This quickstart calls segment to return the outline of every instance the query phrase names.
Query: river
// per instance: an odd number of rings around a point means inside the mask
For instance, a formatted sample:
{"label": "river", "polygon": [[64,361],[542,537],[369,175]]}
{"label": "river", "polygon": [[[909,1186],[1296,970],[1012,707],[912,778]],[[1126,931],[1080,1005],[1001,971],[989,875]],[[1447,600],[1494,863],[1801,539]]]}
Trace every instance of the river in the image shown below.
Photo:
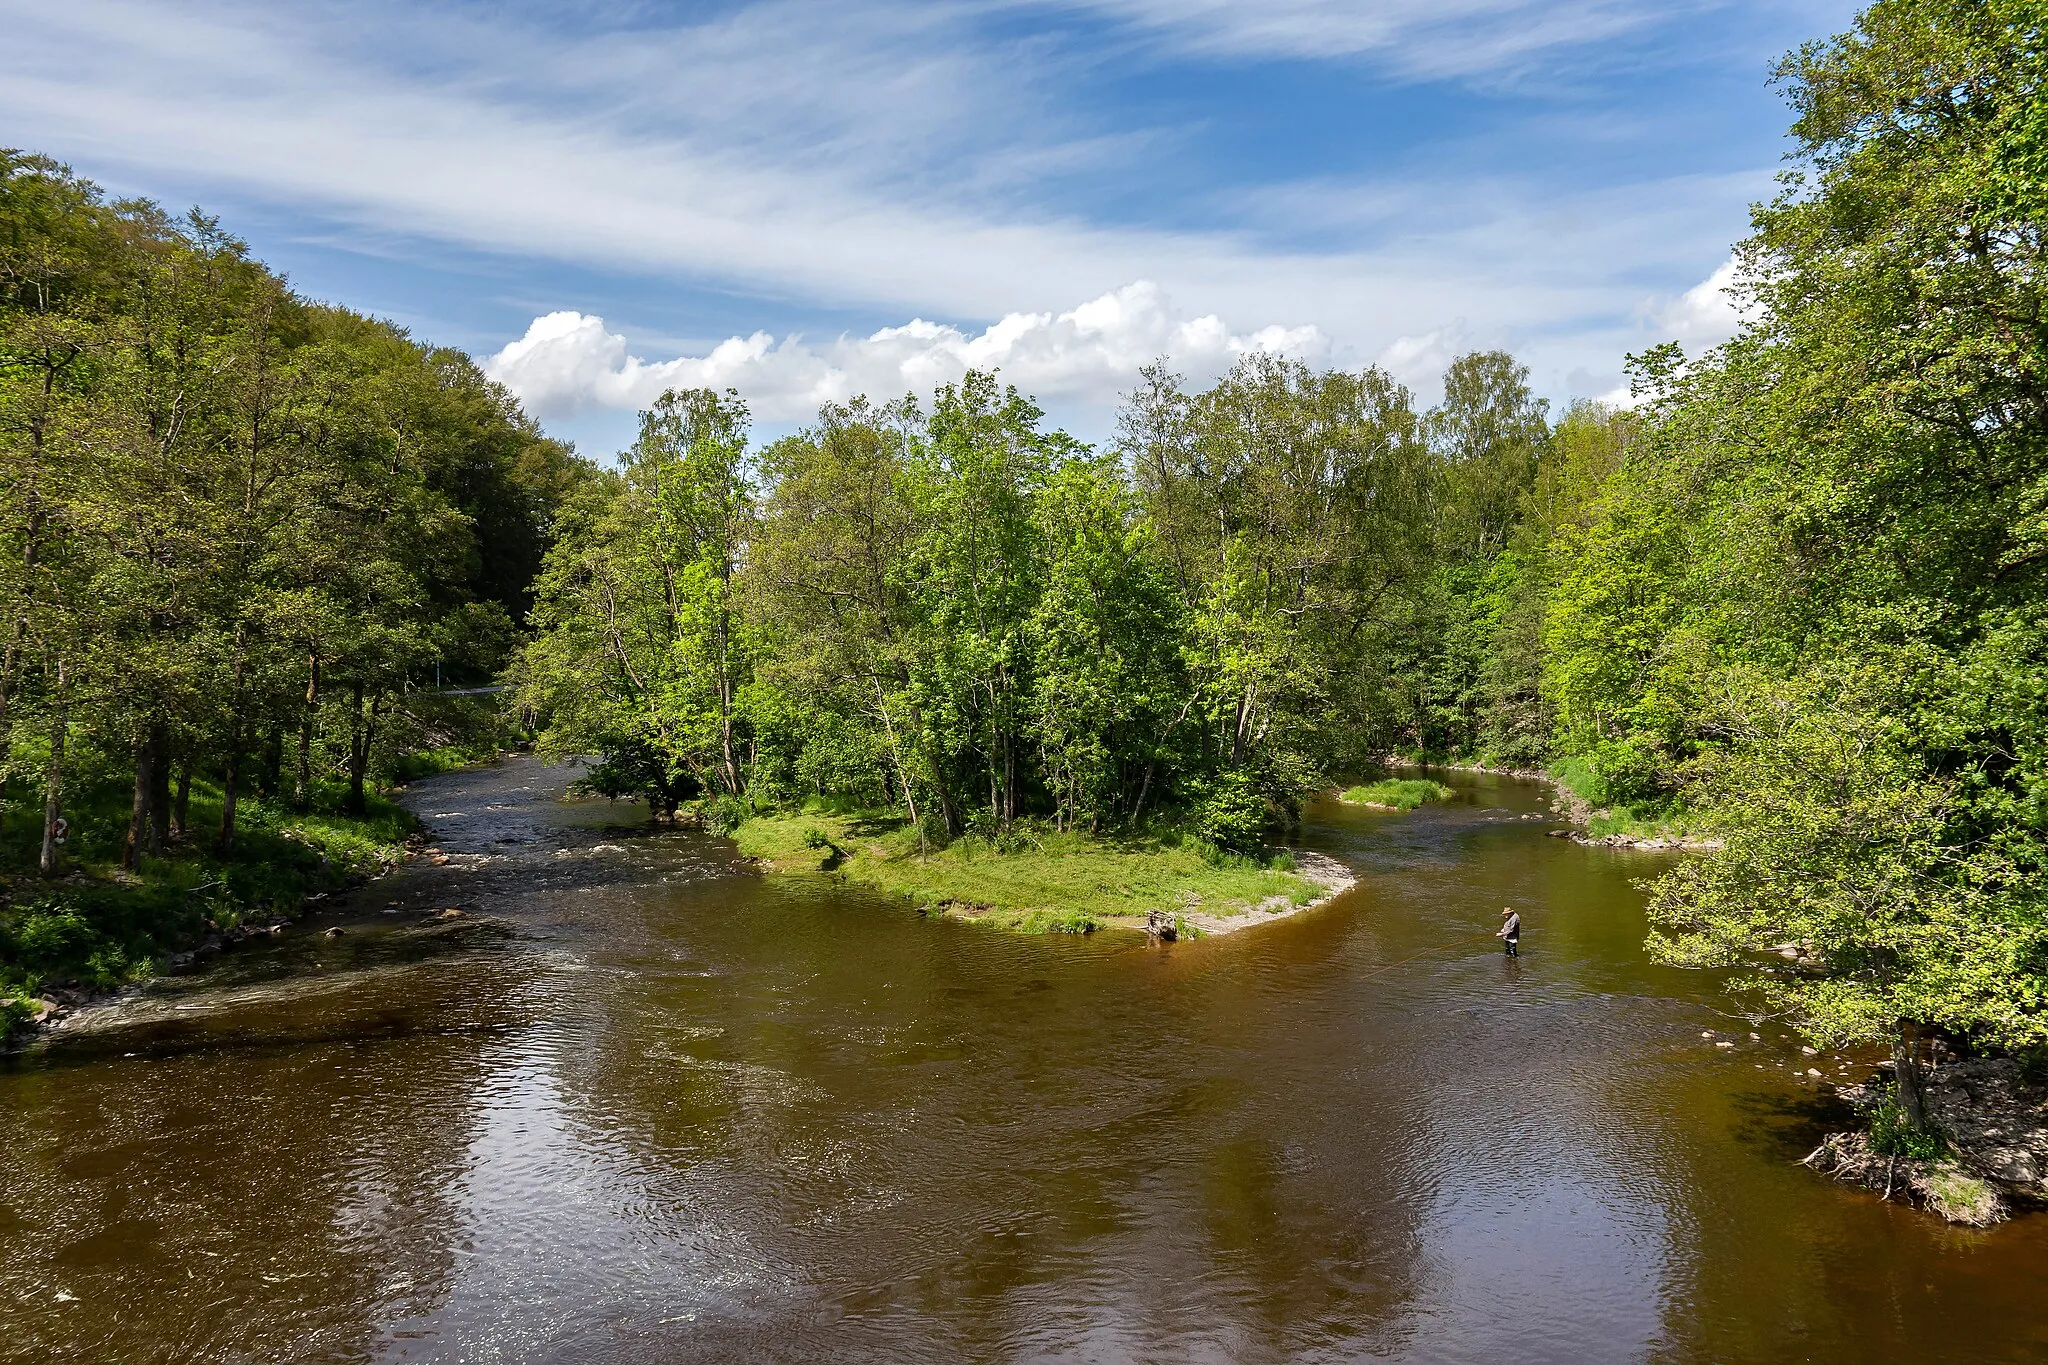
{"label": "river", "polygon": [[[1514,780],[1453,775],[1459,799],[1405,816],[1315,804],[1302,840],[1359,870],[1359,886],[1317,910],[1231,937],[1155,948],[1132,935],[1029,938],[920,917],[905,904],[819,878],[762,880],[710,835],[646,829],[630,807],[560,799],[568,773],[524,759],[418,783],[408,795],[446,853],[373,884],[331,915],[142,994],[0,1065],[0,1358],[25,1361],[850,1361],[1983,1362],[2048,1360],[2048,1215],[1965,1232],[1796,1167],[1832,1114],[1825,1086],[1852,1071],[1729,1014],[1712,980],[1648,964],[1639,879],[1670,857],[1544,838],[1544,791]],[[1506,904],[1525,915],[1523,957],[1506,961],[1488,935]]]}

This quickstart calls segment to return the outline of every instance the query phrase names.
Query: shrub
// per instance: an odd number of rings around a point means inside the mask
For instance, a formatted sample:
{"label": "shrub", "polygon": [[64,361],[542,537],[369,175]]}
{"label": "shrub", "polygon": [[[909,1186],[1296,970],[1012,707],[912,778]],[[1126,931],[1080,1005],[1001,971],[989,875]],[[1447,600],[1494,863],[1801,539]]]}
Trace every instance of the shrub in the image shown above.
{"label": "shrub", "polygon": [[15,948],[22,963],[32,969],[46,972],[73,966],[83,959],[98,937],[91,925],[73,907],[52,902],[43,902],[30,906],[14,932]]}
{"label": "shrub", "polygon": [[739,829],[753,813],[747,804],[739,798],[729,794],[722,794],[708,800],[703,806],[703,820],[705,828],[714,834],[729,835]]}
{"label": "shrub", "polygon": [[28,1019],[34,1011],[34,1007],[26,993],[17,989],[0,993],[0,1039],[4,1039],[13,1029]]}
{"label": "shrub", "polygon": [[1907,1123],[1896,1102],[1896,1091],[1889,1091],[1873,1112],[1870,1129],[1871,1149],[1882,1155],[1931,1160],[1941,1157],[1949,1149],[1946,1140],[1939,1132],[1929,1128],[1914,1128]]}
{"label": "shrub", "polygon": [[1254,850],[1261,846],[1268,819],[1267,802],[1244,773],[1229,773],[1210,781],[1193,811],[1195,825],[1203,839],[1220,849],[1235,852]]}
{"label": "shrub", "polygon": [[1563,787],[1595,807],[1626,805],[1635,807],[1638,812],[1659,811],[1669,804],[1672,794],[1669,783],[1655,752],[1628,740],[1602,740],[1583,752],[1566,757],[1552,767],[1552,774]]}

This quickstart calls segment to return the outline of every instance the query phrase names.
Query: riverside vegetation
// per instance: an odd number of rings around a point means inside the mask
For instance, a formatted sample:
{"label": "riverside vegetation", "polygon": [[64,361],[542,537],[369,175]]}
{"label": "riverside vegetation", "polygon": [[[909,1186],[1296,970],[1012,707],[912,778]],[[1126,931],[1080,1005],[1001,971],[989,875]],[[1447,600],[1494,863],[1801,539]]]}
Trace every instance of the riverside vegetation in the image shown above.
{"label": "riverside vegetation", "polygon": [[[769,862],[801,861],[1044,929],[1170,896],[1180,877],[1258,878],[1235,897],[1299,895],[1269,844],[1311,792],[1386,755],[1548,770],[1613,830],[1710,831],[1719,845],[1654,882],[1652,953],[1682,965],[1731,969],[1736,991],[1825,1047],[1883,1041],[1894,1049],[1896,1130],[1927,1132],[1919,1075],[1932,1039],[2021,1056],[2048,1044],[2048,594],[2048,325],[2042,278],[2048,135],[2039,13],[2016,0],[1882,0],[1846,35],[1799,49],[1777,72],[1794,110],[1795,161],[1736,253],[1740,334],[1701,356],[1663,345],[1631,359],[1635,404],[1548,410],[1510,355],[1484,351],[1455,360],[1429,410],[1384,371],[1336,372],[1257,354],[1205,389],[1153,366],[1129,396],[1107,450],[1049,429],[1031,400],[982,373],[918,399],[827,405],[810,427],[757,449],[736,394],[666,393],[614,470],[583,465],[543,438],[460,358],[290,295],[203,219],[177,226],[147,207],[109,207],[44,161],[10,161],[6,380],[10,615],[10,771],[104,783],[132,769],[138,839],[154,839],[162,771],[220,783],[227,813],[275,748],[345,760],[351,802],[370,763],[427,731],[405,687],[436,657],[484,673],[531,602],[505,676],[544,756],[597,755],[586,786],[735,834]],[[170,572],[131,542],[183,507],[218,508],[182,541],[205,570]],[[111,294],[59,224],[77,221],[140,253]],[[220,417],[195,427],[164,403],[180,364],[209,377]],[[188,346],[154,339],[216,278],[238,280]],[[192,502],[156,498],[160,473],[195,481]],[[104,685],[116,660],[151,682],[131,692]],[[316,799],[311,757],[291,799]]]}
{"label": "riverside vegetation", "polygon": [[521,703],[545,718],[543,751],[603,753],[594,785],[674,808],[695,800],[718,829],[810,801],[891,813],[902,866],[1048,856],[1172,827],[1227,856],[1257,857],[1311,789],[1384,753],[1549,769],[1613,829],[1710,830],[1719,844],[1654,883],[1652,952],[1679,965],[1728,968],[1753,1011],[1785,1018],[1818,1045],[1891,1044],[1902,1125],[1926,1129],[1919,1074],[1932,1036],[2018,1052],[2048,1044],[2048,690],[2048,339],[2042,271],[2048,140],[2040,17],[2027,4],[1890,2],[1871,6],[1851,34],[1799,49],[1777,73],[1795,111],[1796,161],[1737,253],[1741,333],[1703,356],[1661,346],[1633,359],[1635,406],[1575,405],[1554,422],[1508,355],[1463,356],[1426,412],[1385,372],[1338,373],[1256,355],[1204,391],[1155,366],[1126,401],[1114,449],[1099,452],[1045,427],[1035,405],[982,374],[917,401],[829,405],[808,429],[750,453],[745,407],[731,395],[673,392],[651,410],[621,468],[580,488],[540,577],[532,639],[513,666]]}
{"label": "riverside vegetation", "polygon": [[116,202],[47,157],[0,151],[0,746],[0,1033],[51,982],[107,987],[248,918],[292,915],[305,899],[396,862],[413,823],[377,789],[407,775],[494,751],[502,722],[494,704],[435,691],[435,679],[488,681],[505,659],[559,500],[588,467],[540,431],[460,353],[418,344],[395,327],[300,298],[208,217],[174,218],[147,201]]}

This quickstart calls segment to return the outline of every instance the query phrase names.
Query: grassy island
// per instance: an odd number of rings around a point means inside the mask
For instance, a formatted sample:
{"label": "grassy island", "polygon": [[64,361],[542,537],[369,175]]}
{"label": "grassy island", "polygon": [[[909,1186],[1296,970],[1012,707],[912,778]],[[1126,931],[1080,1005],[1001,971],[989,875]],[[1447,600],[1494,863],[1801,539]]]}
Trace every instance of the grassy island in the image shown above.
{"label": "grassy island", "polygon": [[1110,926],[1141,928],[1153,909],[1175,913],[1184,936],[1225,933],[1315,904],[1349,883],[1351,877],[1335,862],[1283,852],[1264,861],[1219,853],[1196,840],[1161,836],[1106,838],[1021,824],[997,842],[970,835],[920,856],[915,828],[893,813],[835,814],[814,810],[751,817],[734,834],[741,851],[776,873],[835,872],[852,882],[903,895],[930,909],[1026,933],[1087,932]]}
{"label": "grassy island", "polygon": [[1339,799],[1346,803],[1407,811],[1413,810],[1426,803],[1444,800],[1453,794],[1450,787],[1430,779],[1387,779],[1375,783],[1351,787],[1342,793]]}

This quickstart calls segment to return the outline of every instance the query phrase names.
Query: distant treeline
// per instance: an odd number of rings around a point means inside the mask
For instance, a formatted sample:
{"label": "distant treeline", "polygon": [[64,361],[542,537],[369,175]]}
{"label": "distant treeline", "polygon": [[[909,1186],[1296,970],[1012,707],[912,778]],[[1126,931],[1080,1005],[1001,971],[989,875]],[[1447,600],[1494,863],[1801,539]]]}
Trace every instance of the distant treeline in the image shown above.
{"label": "distant treeline", "polygon": [[1550,468],[1612,467],[1629,420],[1587,405],[1552,432],[1522,370],[1506,355],[1481,352],[1453,364],[1444,403],[1424,414],[1386,373],[1323,373],[1278,357],[1249,357],[1217,386],[1196,394],[1155,368],[1124,409],[1117,449],[1101,453],[1044,426],[1033,403],[981,373],[939,391],[928,412],[915,401],[826,407],[816,424],[749,457],[746,408],[736,397],[698,390],[664,395],[617,473],[590,481],[570,500],[538,586],[534,639],[516,666],[520,701],[545,719],[549,750],[604,754],[598,785],[648,795],[669,811],[697,795],[776,804],[816,796],[903,809],[937,841],[1042,815],[1061,828],[1115,829],[1170,811],[1222,846],[1252,846],[1330,771],[1364,763],[1388,747],[1462,754],[1493,745],[1533,759],[1546,742],[1539,660],[1491,648],[1513,626],[1485,593],[1506,554],[1538,555],[1549,523],[1524,505]]}
{"label": "distant treeline", "polygon": [[[132,866],[184,836],[194,780],[207,788],[214,826],[200,833],[223,856],[235,847],[238,810],[253,792],[300,809],[325,798],[361,812],[366,780],[406,752],[449,740],[448,719],[408,701],[409,690],[436,678],[488,679],[506,660],[560,502],[588,467],[537,429],[462,353],[420,345],[395,326],[301,298],[210,218],[169,216],[149,201],[109,202],[97,188],[46,157],[0,150],[0,740],[0,815],[17,822],[26,803],[40,816],[34,857],[47,876],[79,853]],[[107,830],[71,819],[67,798],[103,795],[111,783],[133,792],[118,848],[106,848]]]}

